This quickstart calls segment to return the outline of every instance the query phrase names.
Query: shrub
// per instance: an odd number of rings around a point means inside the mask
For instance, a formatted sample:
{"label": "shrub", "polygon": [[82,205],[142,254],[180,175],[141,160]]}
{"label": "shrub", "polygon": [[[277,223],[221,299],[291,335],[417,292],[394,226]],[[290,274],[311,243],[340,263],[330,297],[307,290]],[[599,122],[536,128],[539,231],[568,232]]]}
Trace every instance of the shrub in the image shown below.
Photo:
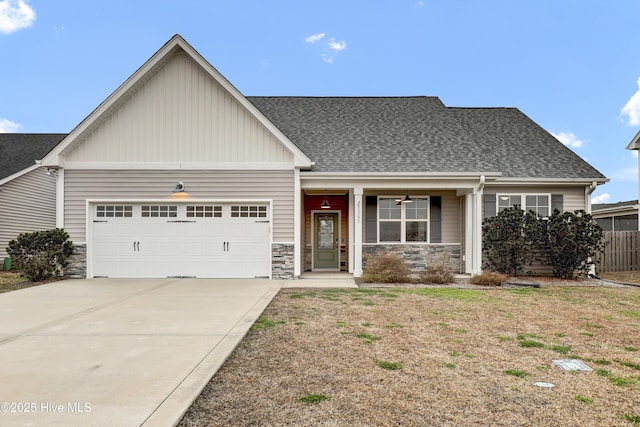
{"label": "shrub", "polygon": [[367,261],[367,265],[363,272],[362,281],[368,283],[405,283],[410,281],[410,269],[399,256],[391,254],[382,254],[380,255],[370,256]]}
{"label": "shrub", "polygon": [[508,280],[508,276],[504,274],[492,272],[484,272],[479,275],[475,275],[471,277],[470,282],[472,284],[482,286],[501,286]]}
{"label": "shrub", "polygon": [[437,266],[429,267],[420,273],[420,281],[423,283],[445,284],[454,283],[455,281],[455,277],[453,273],[446,266],[442,265]]}
{"label": "shrub", "polygon": [[32,281],[39,281],[55,275],[61,275],[60,268],[65,266],[67,257],[73,253],[73,246],[72,242],[68,240],[70,236],[62,229],[57,229],[20,234],[15,240],[11,240],[7,248],[7,253],[10,255],[12,264],[28,278]]}
{"label": "shrub", "polygon": [[557,209],[548,219],[547,224],[542,225],[537,243],[543,255],[545,255],[553,269],[554,276],[564,278],[573,278],[576,273],[588,274],[591,265],[595,263],[591,260],[602,250],[603,232],[601,227],[594,221],[592,216],[583,210],[561,213]]}
{"label": "shrub", "polygon": [[486,219],[482,227],[483,237],[483,249],[486,255],[485,260],[487,267],[491,270],[506,274],[516,275],[524,270],[525,264],[531,264],[533,249],[533,242],[527,231],[534,227],[537,220],[536,214],[530,211],[526,212],[519,208],[519,206],[515,206],[500,211],[496,216]]}

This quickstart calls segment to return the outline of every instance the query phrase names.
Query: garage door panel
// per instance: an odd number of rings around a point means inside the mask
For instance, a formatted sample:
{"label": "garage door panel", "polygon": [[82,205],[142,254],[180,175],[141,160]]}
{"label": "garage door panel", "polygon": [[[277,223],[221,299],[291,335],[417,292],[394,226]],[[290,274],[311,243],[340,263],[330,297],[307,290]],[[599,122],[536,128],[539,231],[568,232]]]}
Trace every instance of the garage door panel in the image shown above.
{"label": "garage door panel", "polygon": [[216,216],[204,217],[187,217],[185,206],[179,206],[176,215],[170,218],[154,217],[141,217],[140,205],[134,203],[129,217],[102,219],[92,224],[92,247],[93,275],[126,278],[177,277],[230,278],[269,277],[271,268],[271,229],[270,222],[262,218],[230,217],[230,207],[217,203],[209,212],[216,212]]}

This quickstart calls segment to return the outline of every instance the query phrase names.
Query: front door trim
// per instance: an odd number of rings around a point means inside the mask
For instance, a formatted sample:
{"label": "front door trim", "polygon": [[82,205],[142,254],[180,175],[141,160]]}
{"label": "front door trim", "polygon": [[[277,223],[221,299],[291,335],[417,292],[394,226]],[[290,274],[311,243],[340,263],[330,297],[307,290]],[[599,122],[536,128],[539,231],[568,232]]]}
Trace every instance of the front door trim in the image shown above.
{"label": "front door trim", "polygon": [[[312,255],[311,253],[312,261],[312,271],[340,271],[341,261],[341,223],[342,219],[340,210],[321,210],[311,210],[311,231]],[[316,216],[325,214],[337,214],[337,228],[336,237],[338,242],[337,247],[337,255],[336,266],[332,268],[316,268],[315,263],[316,259],[315,255],[316,249]]]}

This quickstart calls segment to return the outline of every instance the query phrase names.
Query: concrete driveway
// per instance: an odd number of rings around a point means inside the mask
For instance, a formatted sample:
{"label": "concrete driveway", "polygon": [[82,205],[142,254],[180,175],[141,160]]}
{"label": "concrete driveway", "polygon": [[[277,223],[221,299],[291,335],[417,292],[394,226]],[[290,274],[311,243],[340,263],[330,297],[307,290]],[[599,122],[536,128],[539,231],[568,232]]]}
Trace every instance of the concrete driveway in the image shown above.
{"label": "concrete driveway", "polygon": [[131,426],[166,426],[175,424],[284,284],[280,281],[183,279],[139,280],[94,279],[61,281],[0,295],[0,425]]}

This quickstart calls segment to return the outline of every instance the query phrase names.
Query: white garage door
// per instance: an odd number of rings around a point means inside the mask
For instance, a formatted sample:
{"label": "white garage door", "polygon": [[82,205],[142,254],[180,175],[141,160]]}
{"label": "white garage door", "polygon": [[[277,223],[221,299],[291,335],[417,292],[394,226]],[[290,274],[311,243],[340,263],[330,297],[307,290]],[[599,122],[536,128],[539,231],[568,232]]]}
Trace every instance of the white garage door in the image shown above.
{"label": "white garage door", "polygon": [[265,203],[250,203],[128,203],[111,204],[97,203],[91,205],[92,244],[91,248],[92,272],[93,277],[136,278],[192,277],[205,278],[240,278],[269,277],[271,268],[270,223],[269,205]]}

